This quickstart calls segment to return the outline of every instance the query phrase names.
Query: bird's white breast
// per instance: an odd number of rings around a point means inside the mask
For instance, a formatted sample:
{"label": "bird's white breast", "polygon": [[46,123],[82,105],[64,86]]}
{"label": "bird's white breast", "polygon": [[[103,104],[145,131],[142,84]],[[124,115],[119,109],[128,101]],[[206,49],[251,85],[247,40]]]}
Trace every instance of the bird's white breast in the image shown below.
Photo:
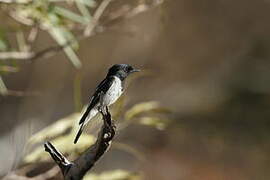
{"label": "bird's white breast", "polygon": [[103,101],[104,105],[108,106],[114,103],[121,95],[123,91],[122,90],[122,84],[121,80],[117,77],[114,77],[113,83],[104,96],[104,97]]}

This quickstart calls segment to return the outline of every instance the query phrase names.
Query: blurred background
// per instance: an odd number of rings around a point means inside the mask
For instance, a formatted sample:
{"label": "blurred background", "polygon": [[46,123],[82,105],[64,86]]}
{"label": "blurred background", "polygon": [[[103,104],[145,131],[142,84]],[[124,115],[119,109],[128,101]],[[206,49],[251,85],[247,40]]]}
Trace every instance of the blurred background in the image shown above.
{"label": "blurred background", "polygon": [[[141,102],[156,101],[163,107],[171,111],[165,117],[170,120],[165,129],[133,123],[118,133],[115,141],[127,145],[129,152],[114,147],[100,160],[91,172],[98,173],[109,170],[122,169],[141,174],[142,179],[169,180],[223,180],[265,180],[270,178],[270,140],[270,82],[270,35],[270,0],[207,0],[203,1],[187,0],[115,0],[108,3],[105,9],[100,8],[103,1],[81,0],[82,4],[76,4],[75,0],[64,1],[48,0],[41,3],[30,1],[18,1],[0,0],[0,16],[1,20],[0,31],[0,84],[1,88],[0,105],[1,124],[0,139],[0,172],[1,176],[19,169],[23,163],[23,159],[29,152],[26,147],[27,141],[31,136],[60,119],[80,111],[83,104],[87,103],[98,82],[103,79],[109,67],[116,63],[127,63],[143,70],[142,74],[132,80],[125,95],[125,110]],[[141,159],[133,154],[140,154]],[[72,120],[77,123],[78,118]],[[97,13],[99,8],[101,16]]]}

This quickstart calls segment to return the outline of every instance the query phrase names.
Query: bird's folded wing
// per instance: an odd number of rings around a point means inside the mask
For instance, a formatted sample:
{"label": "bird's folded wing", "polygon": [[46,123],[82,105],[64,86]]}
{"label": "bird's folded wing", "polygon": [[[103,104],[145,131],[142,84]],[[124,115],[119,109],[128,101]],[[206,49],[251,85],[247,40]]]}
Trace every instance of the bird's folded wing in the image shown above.
{"label": "bird's folded wing", "polygon": [[95,91],[95,92],[91,98],[91,99],[86,111],[80,121],[79,124],[83,123],[88,115],[88,114],[91,110],[92,109],[99,103],[100,97],[102,93],[106,94],[106,93],[113,83],[114,79],[114,77],[112,76],[108,76],[110,77],[106,77],[97,87]]}

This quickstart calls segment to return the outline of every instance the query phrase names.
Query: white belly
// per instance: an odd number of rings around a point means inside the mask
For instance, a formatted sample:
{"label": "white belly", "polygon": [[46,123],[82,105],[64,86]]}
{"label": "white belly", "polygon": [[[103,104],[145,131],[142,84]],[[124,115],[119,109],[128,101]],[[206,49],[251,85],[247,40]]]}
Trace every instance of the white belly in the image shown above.
{"label": "white belly", "polygon": [[122,90],[122,83],[120,79],[116,77],[114,77],[115,79],[112,84],[108,91],[106,93],[103,98],[103,105],[108,106],[109,106],[115,102],[121,95],[123,91]]}
{"label": "white belly", "polygon": [[[122,83],[120,79],[116,77],[111,86],[103,97],[102,100],[102,106],[109,106],[115,102],[121,95],[123,91],[122,90]],[[85,124],[89,122],[98,112],[98,108],[100,105],[100,103],[98,103],[89,113],[86,121]]]}

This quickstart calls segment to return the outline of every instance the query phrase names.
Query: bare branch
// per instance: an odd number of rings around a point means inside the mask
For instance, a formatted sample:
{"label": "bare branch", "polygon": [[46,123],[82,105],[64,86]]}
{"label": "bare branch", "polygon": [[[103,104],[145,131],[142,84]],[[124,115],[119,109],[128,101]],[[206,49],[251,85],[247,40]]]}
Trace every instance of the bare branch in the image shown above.
{"label": "bare branch", "polygon": [[68,170],[69,170],[71,166],[72,168],[73,163],[72,163],[65,158],[50,142],[46,142],[44,145],[45,149],[45,151],[50,153],[51,156],[56,163],[60,168],[62,172],[62,174],[64,174],[65,175]]}
{"label": "bare branch", "polygon": [[112,122],[110,113],[109,112],[107,106],[105,112],[101,111],[101,113],[103,117],[103,125],[100,131],[96,141],[94,145],[90,146],[84,153],[73,162],[68,161],[52,144],[48,142],[44,144],[45,147],[45,151],[49,152],[51,156],[54,160],[61,170],[65,180],[79,180],[83,178],[83,177],[87,172],[89,170],[93,167],[96,162],[107,150],[110,145],[110,143],[113,138],[115,134],[115,127]]}

